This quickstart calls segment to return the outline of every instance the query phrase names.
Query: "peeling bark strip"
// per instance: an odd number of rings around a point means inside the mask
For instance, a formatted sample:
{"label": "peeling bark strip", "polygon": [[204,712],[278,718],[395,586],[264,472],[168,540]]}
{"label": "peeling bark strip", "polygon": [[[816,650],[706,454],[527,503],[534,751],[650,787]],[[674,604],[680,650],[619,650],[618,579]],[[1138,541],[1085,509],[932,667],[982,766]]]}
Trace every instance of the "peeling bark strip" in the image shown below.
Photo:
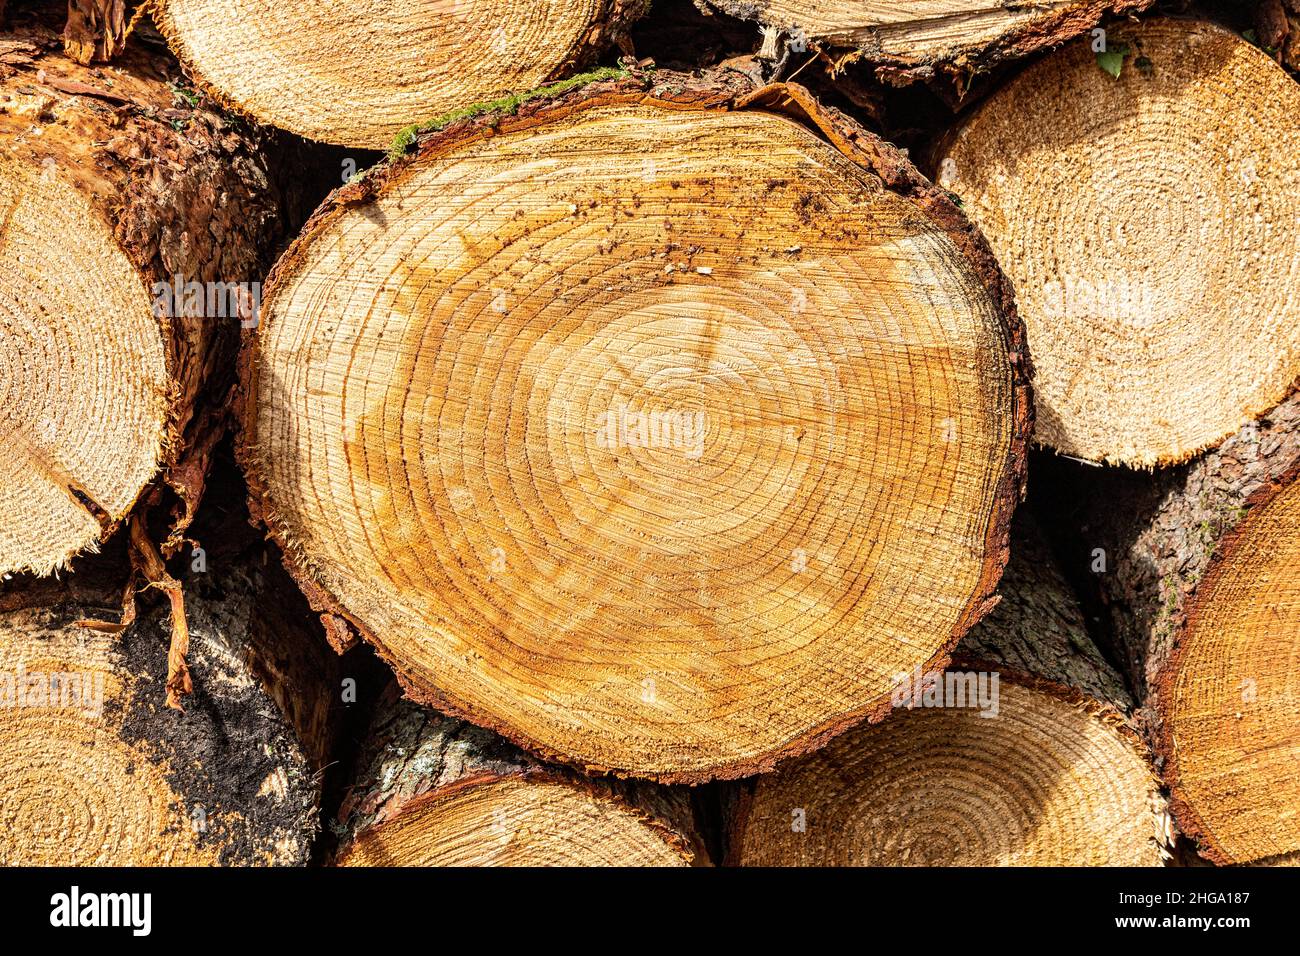
{"label": "peeling bark strip", "polygon": [[[522,101],[515,114],[477,116],[416,137],[412,151],[331,195],[268,278],[263,324],[246,360],[243,460],[254,503],[318,610],[373,642],[412,698],[492,729],[547,756],[595,770],[681,783],[749,775],[887,711],[893,673],[943,666],[953,645],[986,610],[1005,561],[1009,518],[1021,494],[1030,417],[1029,364],[1010,290],[983,242],[947,196],[922,178],[899,152],[793,85],[755,89],[734,71],[695,77],[658,70]],[[614,441],[601,423],[621,408],[668,422],[702,414],[704,442]]]}
{"label": "peeling bark strip", "polygon": [[218,285],[260,281],[285,227],[283,197],[267,169],[271,136],[237,129],[216,112],[191,105],[196,99],[168,83],[171,59],[130,46],[112,67],[86,69],[58,51],[58,38],[47,23],[21,18],[10,35],[0,79],[0,269],[11,306],[0,311],[0,442],[8,451],[0,465],[0,570],[48,573],[103,539],[129,516],[156,477],[162,476],[179,495],[177,526],[162,555],[172,552],[198,501],[208,453],[227,422],[223,398],[232,380],[240,317],[204,308],[162,309],[154,287],[191,283]]}
{"label": "peeling bark strip", "polygon": [[628,28],[649,8],[649,0],[478,0],[453,4],[438,0],[407,0],[394,4],[352,4],[335,16],[322,17],[317,0],[278,0],[271,17],[263,0],[156,0],[155,21],[195,82],[221,104],[317,141],[371,149],[383,149],[404,127],[465,106],[534,87],[585,68],[614,44],[629,54]]}
{"label": "peeling bark strip", "polygon": [[170,678],[160,649],[168,640],[169,602],[142,598],[140,615],[117,636],[78,628],[79,621],[114,613],[125,583],[121,555],[111,560],[79,561],[65,580],[27,579],[0,585],[0,764],[6,771],[0,796],[0,865],[304,865],[318,829],[317,754],[325,740],[303,742],[274,704],[287,685],[304,706],[328,692],[322,671],[294,670],[294,677],[269,681],[261,660],[288,660],[284,650],[313,639],[286,621],[273,635],[259,624],[280,596],[268,593],[261,563],[232,559],[186,585],[190,633],[189,664],[195,691],[184,713],[164,707],[160,687]]}
{"label": "peeling bark strip", "polygon": [[802,49],[808,44],[858,51],[862,59],[876,67],[881,77],[900,84],[944,74],[967,75],[1061,44],[1093,28],[1108,15],[1131,13],[1149,8],[1155,0],[1058,0],[1026,4],[989,0],[872,0],[848,3],[827,3],[820,0],[695,0],[698,7],[754,21],[782,32],[785,42]]}
{"label": "peeling bark strip", "polygon": [[[919,696],[905,683],[896,697],[900,709],[883,724],[853,730],[823,750],[731,790],[728,801],[728,861],[733,865],[1160,865],[1169,854],[1173,832],[1149,753],[1126,716],[1132,704],[1121,678],[1105,661],[1085,631],[1082,613],[1032,520],[1020,514],[1013,531],[1012,558],[999,589],[1004,601],[964,638],[947,673],[934,673]],[[994,707],[970,693],[953,695],[952,688],[969,690],[982,680],[993,686]]]}
{"label": "peeling bark strip", "polygon": [[335,860],[343,866],[671,866],[709,865],[686,791],[639,782],[593,781],[540,763],[492,733],[402,700],[394,688],[378,711],[359,763],[359,774],[340,812],[340,848]]}
{"label": "peeling bark strip", "polygon": [[1300,701],[1295,660],[1300,611],[1300,392],[1189,466],[1150,475],[1090,470],[1065,487],[1067,500],[1082,503],[1076,518],[1083,529],[1079,560],[1106,565],[1094,578],[1112,614],[1115,633],[1132,682],[1146,694],[1143,717],[1173,791],[1175,813],[1182,828],[1200,841],[1201,852],[1216,862],[1252,862],[1300,851],[1300,822],[1292,811],[1300,800],[1300,781],[1295,772],[1300,753]]}
{"label": "peeling bark strip", "polygon": [[70,58],[83,65],[96,61],[108,61],[120,55],[124,49],[128,31],[124,0],[68,0],[67,23],[63,34],[65,51]]}
{"label": "peeling bark strip", "polygon": [[1013,280],[1036,360],[1037,440],[1073,458],[1145,467],[1181,463],[1226,439],[1245,421],[1277,405],[1300,370],[1300,333],[1293,277],[1300,272],[1300,195],[1295,186],[1295,156],[1300,149],[1300,85],[1247,40],[1215,23],[1157,17],[1134,24],[1116,24],[1107,34],[1110,74],[1086,38],[1035,62],[969,113],[938,150],[934,180],[960,196]]}

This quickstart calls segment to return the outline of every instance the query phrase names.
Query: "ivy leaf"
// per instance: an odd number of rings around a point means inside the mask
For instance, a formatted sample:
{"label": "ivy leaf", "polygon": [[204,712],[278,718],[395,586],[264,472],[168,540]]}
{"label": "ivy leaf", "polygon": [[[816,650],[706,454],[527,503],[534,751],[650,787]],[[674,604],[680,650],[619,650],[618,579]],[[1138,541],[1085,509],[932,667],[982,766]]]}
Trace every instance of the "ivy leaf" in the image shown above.
{"label": "ivy leaf", "polygon": [[1110,45],[1106,51],[1096,53],[1097,63],[1103,70],[1114,78],[1118,79],[1122,70],[1124,58],[1129,52],[1127,45]]}

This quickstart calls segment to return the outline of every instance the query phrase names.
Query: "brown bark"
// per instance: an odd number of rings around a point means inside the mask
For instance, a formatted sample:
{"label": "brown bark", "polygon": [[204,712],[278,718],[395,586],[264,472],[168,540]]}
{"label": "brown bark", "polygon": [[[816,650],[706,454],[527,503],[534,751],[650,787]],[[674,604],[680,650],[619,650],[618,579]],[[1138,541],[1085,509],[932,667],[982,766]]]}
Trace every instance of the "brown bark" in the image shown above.
{"label": "brown bark", "polygon": [[645,783],[591,779],[543,764],[491,732],[402,700],[393,686],[379,706],[358,763],[359,772],[340,811],[338,863],[344,865],[708,865],[687,791]]}
{"label": "brown bark", "polygon": [[1282,64],[1292,71],[1300,71],[1300,0],[1261,0],[1255,10],[1255,27],[1258,44]]}
{"label": "brown bark", "polygon": [[[1155,0],[1077,0],[1044,5],[1045,9],[1024,12],[1015,5],[989,2],[981,12],[988,19],[1001,17],[1001,22],[982,25],[969,7],[943,10],[936,4],[919,12],[912,22],[899,15],[898,4],[858,4],[854,14],[839,15],[836,6],[808,2],[799,13],[784,12],[799,8],[798,4],[783,3],[783,12],[772,11],[767,0],[695,0],[698,7],[756,21],[765,27],[780,30],[781,39],[831,51],[851,51],[850,56],[837,58],[841,64],[860,61],[872,66],[880,79],[900,86],[919,80],[942,79],[959,80],[958,89],[964,91],[973,75],[1060,44],[1093,28],[1107,16],[1128,14],[1148,9]],[[947,17],[968,24],[936,38],[937,29]]]}
{"label": "brown bark", "polygon": [[108,61],[122,53],[128,33],[125,0],[68,0],[67,21],[63,36],[65,50],[72,59],[83,65],[96,61]]}
{"label": "brown bark", "polygon": [[1185,466],[1153,472],[1084,468],[1044,459],[1060,489],[1060,497],[1048,506],[1063,527],[1079,527],[1079,537],[1069,544],[1081,578],[1095,581],[1112,622],[1116,656],[1150,711],[1150,696],[1168,663],[1191,599],[1218,549],[1245,516],[1274,490],[1300,458],[1300,392],[1295,392],[1274,411],[1249,424],[1222,445]]}
{"label": "brown bark", "polygon": [[[1002,602],[961,640],[947,674],[932,674],[937,695],[928,696],[929,675],[901,675],[909,689],[895,704],[901,709],[883,724],[854,731],[819,754],[779,767],[776,773],[729,788],[724,799],[730,865],[930,865],[1158,864],[1172,853],[1173,834],[1148,751],[1127,716],[1133,704],[1119,674],[1106,661],[1087,632],[1082,611],[1034,520],[1022,510],[1013,525],[1011,559],[999,587]],[[987,680],[995,710],[978,714],[973,700],[945,697],[945,682],[957,676]],[[940,839],[949,828],[970,836],[959,845]]]}
{"label": "brown bark", "polygon": [[954,653],[954,667],[988,666],[1006,670],[1015,680],[1018,675],[1080,694],[1106,705],[1120,713],[1130,713],[1134,703],[1121,675],[1105,658],[1089,634],[1080,603],[1063,574],[1036,520],[1022,507],[1013,524],[1010,562],[997,589],[1002,601],[964,637]]}

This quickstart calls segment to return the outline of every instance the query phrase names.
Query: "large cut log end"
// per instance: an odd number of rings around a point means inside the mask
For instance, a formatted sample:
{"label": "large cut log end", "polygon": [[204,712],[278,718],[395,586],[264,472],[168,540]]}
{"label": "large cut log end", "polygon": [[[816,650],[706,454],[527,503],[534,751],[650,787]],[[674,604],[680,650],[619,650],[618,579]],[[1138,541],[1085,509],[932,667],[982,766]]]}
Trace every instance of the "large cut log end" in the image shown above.
{"label": "large cut log end", "polygon": [[423,139],[416,154],[335,195],[274,271],[252,362],[245,458],[258,508],[325,609],[350,620],[394,666],[412,697],[483,724],[541,752],[592,768],[683,783],[753,773],[883,710],[893,673],[939,662],[985,609],[1005,560],[1007,527],[1020,492],[1030,412],[1023,335],[998,267],[957,210],[894,150],[792,87],[774,89],[737,111],[731,82],[658,73],[595,85],[501,119],[462,123]]}

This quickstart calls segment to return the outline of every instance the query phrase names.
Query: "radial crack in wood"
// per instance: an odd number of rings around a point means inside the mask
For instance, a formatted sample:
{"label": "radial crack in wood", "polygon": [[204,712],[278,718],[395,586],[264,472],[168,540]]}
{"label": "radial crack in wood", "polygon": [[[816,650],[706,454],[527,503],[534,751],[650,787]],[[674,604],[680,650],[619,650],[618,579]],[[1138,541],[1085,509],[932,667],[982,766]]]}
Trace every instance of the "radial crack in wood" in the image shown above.
{"label": "radial crack in wood", "polygon": [[948,199],[921,178],[900,154],[795,87],[772,88],[734,108],[739,75],[698,79],[659,71],[529,105],[515,117],[465,122],[422,139],[416,155],[334,195],[274,270],[248,379],[250,400],[243,456],[256,504],[321,611],[347,619],[379,648],[413,698],[491,727],[547,755],[592,768],[679,782],[750,774],[888,709],[889,680],[897,670],[936,663],[984,611],[1005,559],[1007,523],[1022,486],[1029,368],[1009,291],[985,246]]}
{"label": "radial crack in wood", "polygon": [[1296,187],[1294,156],[1300,147],[1300,86],[1252,44],[1219,26],[1199,21],[1156,19],[1112,28],[1107,41],[1125,56],[1118,79],[1101,68],[1089,42],[1080,41],[1031,66],[974,111],[939,150],[936,181],[960,195],[1014,282],[1037,365],[1038,440],[1071,457],[1144,466],[1180,462],[1217,443],[1282,399],[1300,366],[1300,191]]}

